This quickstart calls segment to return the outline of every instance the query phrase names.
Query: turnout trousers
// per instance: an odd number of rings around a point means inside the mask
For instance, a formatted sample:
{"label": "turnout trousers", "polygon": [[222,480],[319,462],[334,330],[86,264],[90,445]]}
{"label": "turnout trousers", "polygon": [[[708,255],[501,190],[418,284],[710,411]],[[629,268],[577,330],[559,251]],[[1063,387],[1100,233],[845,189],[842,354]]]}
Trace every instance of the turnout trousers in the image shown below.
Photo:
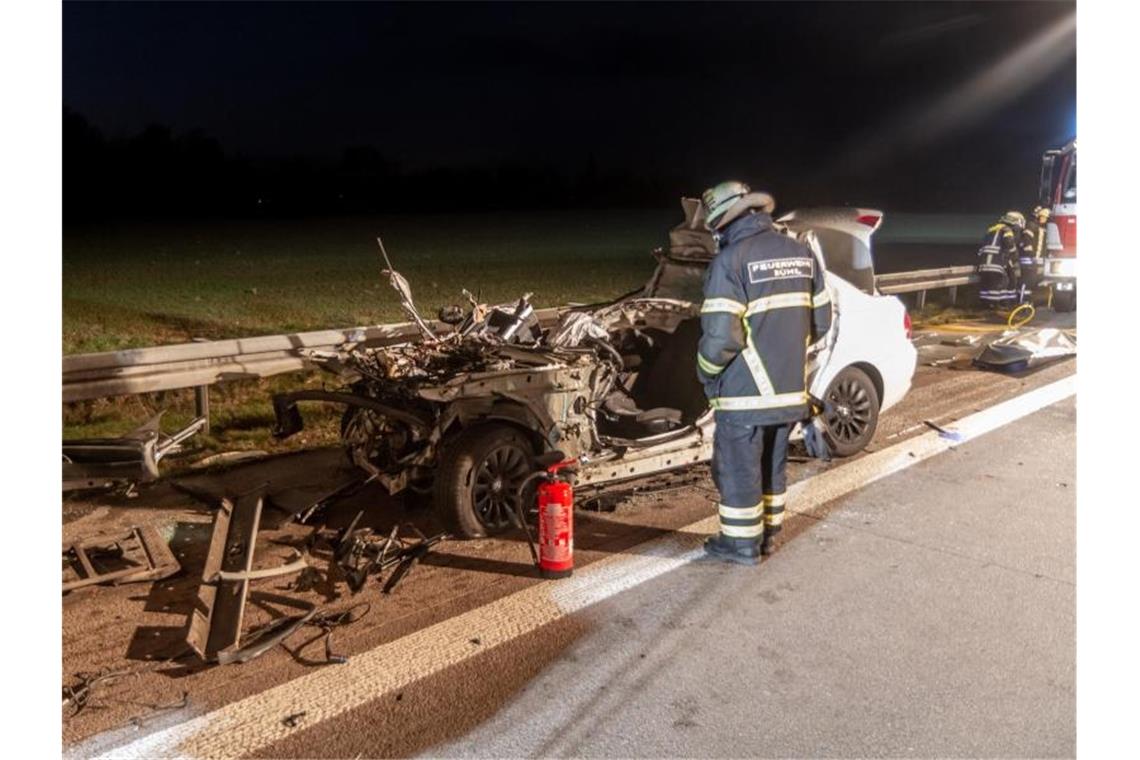
{"label": "turnout trousers", "polygon": [[758,545],[766,536],[769,540],[780,530],[783,522],[786,492],[786,469],[788,441],[791,426],[787,424],[758,426],[733,423],[730,413],[717,413],[712,466],[713,479],[719,494],[718,514],[721,535],[738,545],[749,544]]}

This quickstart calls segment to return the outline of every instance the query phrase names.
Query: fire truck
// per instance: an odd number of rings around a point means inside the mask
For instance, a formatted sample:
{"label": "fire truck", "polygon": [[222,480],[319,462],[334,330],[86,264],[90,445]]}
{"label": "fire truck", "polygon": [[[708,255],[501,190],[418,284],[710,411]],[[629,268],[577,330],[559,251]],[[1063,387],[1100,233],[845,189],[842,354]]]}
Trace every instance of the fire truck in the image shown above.
{"label": "fire truck", "polygon": [[1048,250],[1043,269],[1043,283],[1052,288],[1052,302],[1054,310],[1064,312],[1073,311],[1076,307],[1076,249],[1077,227],[1076,192],[1076,140],[1062,147],[1045,151],[1043,155],[1038,204],[1050,210],[1051,218],[1047,228],[1046,244]]}

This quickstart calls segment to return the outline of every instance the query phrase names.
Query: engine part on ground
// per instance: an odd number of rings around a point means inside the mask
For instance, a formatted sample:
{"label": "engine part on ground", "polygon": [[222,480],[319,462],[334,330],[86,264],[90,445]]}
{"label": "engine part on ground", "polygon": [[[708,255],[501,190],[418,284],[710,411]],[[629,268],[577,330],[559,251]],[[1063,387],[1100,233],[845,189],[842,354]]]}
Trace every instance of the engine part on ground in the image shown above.
{"label": "engine part on ground", "polygon": [[538,567],[542,577],[552,579],[569,577],[573,570],[573,489],[572,482],[573,468],[577,463],[577,459],[563,459],[547,466],[536,488],[536,498],[538,514]]}
{"label": "engine part on ground", "polygon": [[254,553],[263,503],[262,496],[258,493],[239,497],[234,501],[223,499],[215,517],[210,545],[203,570],[197,605],[190,613],[187,641],[198,656],[204,660],[222,663],[243,662],[264,652],[289,635],[315,612],[315,606],[296,618],[283,618],[254,633],[246,644],[242,645],[242,625],[250,580],[298,573],[307,566],[303,556],[281,567],[253,570]]}
{"label": "engine part on ground", "polygon": [[1076,337],[1075,332],[1053,328],[1037,328],[1020,331],[1007,331],[1000,337],[988,343],[978,356],[974,359],[974,365],[984,369],[1008,373],[1016,373],[1071,356],[1076,355]]}
{"label": "engine part on ground", "polygon": [[158,580],[172,576],[182,568],[166,542],[152,526],[128,528],[125,532],[100,534],[79,539],[63,546],[64,572],[63,593],[96,584],[109,583],[115,585],[137,582]]}
{"label": "engine part on ground", "polygon": [[196,418],[185,427],[169,435],[161,432],[160,423],[164,412],[160,412],[137,429],[122,437],[64,440],[62,448],[62,483],[63,491],[114,487],[123,484],[131,485],[156,480],[159,475],[158,464],[166,456],[179,450],[182,443],[202,430],[208,421],[203,417]]}
{"label": "engine part on ground", "polygon": [[343,575],[352,593],[356,594],[363,588],[369,575],[376,573],[382,577],[384,572],[391,568],[392,572],[385,581],[381,592],[388,594],[405,577],[415,563],[422,559],[432,548],[449,536],[445,533],[440,533],[428,538],[413,525],[407,524],[419,539],[412,543],[399,536],[400,524],[395,525],[387,536],[378,536],[369,528],[355,528],[364,514],[361,510],[346,529],[340,530],[331,542],[334,551],[333,560]]}

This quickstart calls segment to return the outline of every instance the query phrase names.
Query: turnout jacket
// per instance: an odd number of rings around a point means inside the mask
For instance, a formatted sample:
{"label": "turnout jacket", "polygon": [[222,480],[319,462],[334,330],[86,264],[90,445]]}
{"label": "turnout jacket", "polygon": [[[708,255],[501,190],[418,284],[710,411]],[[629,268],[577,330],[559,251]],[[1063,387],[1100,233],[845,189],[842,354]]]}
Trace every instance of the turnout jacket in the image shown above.
{"label": "turnout jacket", "polygon": [[977,267],[980,281],[979,296],[985,302],[998,303],[1017,299],[1019,294],[1017,284],[1020,273],[1019,266],[1019,240],[1014,228],[1001,221],[988,228],[978,252],[979,260]]}
{"label": "turnout jacket", "polygon": [[750,425],[777,425],[809,418],[810,408],[806,387],[806,349],[830,330],[832,316],[830,296],[825,284],[824,267],[807,246],[774,229],[770,215],[756,212],[731,222],[721,233],[720,250],[707,269],[701,315],[702,334],[698,349],[698,374],[717,416],[729,415],[735,423]]}
{"label": "turnout jacket", "polygon": [[1029,223],[1021,235],[1019,263],[1024,264],[1040,263],[1043,259],[1047,250],[1046,243],[1048,222],[1041,224],[1034,220]]}
{"label": "turnout jacket", "polygon": [[999,222],[988,228],[978,252],[979,259],[978,272],[990,271],[998,273],[1008,274],[1013,271],[1018,258],[1018,240],[1016,232],[1011,226]]}

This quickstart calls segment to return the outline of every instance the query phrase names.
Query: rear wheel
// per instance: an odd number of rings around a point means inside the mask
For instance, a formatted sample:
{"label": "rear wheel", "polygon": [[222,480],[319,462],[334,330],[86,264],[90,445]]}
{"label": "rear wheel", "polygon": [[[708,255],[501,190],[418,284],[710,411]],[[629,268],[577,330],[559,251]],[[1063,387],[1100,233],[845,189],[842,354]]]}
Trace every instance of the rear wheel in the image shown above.
{"label": "rear wheel", "polygon": [[444,446],[434,485],[434,504],[436,513],[449,532],[458,537],[471,538],[495,535],[513,527],[519,500],[519,487],[532,470],[531,462],[534,452],[531,442],[523,432],[509,425],[489,423],[469,428],[460,433]]}
{"label": "rear wheel", "polygon": [[827,410],[824,415],[824,436],[833,454],[840,457],[850,456],[862,450],[873,438],[877,425],[880,401],[875,385],[865,372],[855,367],[846,367],[834,379],[826,392]]}

